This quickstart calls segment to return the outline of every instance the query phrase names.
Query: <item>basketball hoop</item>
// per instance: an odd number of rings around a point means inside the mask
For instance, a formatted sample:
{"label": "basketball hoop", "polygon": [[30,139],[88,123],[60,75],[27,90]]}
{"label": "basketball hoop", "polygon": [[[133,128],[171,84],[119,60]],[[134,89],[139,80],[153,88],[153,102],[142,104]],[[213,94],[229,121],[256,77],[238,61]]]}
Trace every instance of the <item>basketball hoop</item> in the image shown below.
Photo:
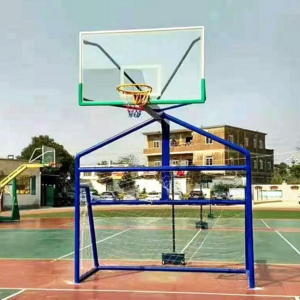
{"label": "basketball hoop", "polygon": [[137,118],[140,117],[141,113],[149,102],[150,100],[150,95],[152,91],[152,87],[146,84],[124,84],[117,86],[117,90],[122,99],[126,102],[126,106],[128,113],[129,117],[133,117]]}

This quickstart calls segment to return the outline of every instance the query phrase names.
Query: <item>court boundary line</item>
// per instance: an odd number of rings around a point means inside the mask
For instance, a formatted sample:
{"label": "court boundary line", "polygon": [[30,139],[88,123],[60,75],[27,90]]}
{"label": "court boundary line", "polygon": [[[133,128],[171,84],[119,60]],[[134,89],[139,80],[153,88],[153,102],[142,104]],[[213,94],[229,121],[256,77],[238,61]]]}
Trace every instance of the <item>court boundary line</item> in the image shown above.
{"label": "court boundary line", "polygon": [[[1,299],[4,300],[12,299],[12,297],[14,297],[24,292],[26,289],[22,289],[17,292],[11,295],[4,298]],[[1,290],[5,290],[7,289],[3,289]],[[11,290],[13,290],[12,288]]]}
{"label": "court boundary line", "polygon": [[186,245],[181,251],[180,253],[183,253],[190,245],[200,233],[201,233],[202,229],[199,229],[199,230],[193,237]]}
{"label": "court boundary line", "polygon": [[[135,228],[131,228],[124,230],[120,232],[119,232],[107,237],[96,242],[96,244],[103,242],[114,237],[122,234],[129,231],[133,230]],[[69,253],[59,257],[51,260],[51,262],[55,262],[69,256],[73,255],[76,252],[74,251],[73,251]],[[154,220],[150,220],[152,221],[145,224],[147,225],[153,223],[159,220],[161,218],[158,218]],[[92,244],[90,244],[80,249],[81,251],[92,246]]]}
{"label": "court boundary line", "polygon": [[[298,300],[300,296],[292,295],[283,295],[273,294],[275,295],[267,294],[252,294],[246,293],[248,294],[236,293],[238,294],[230,293],[223,293],[203,292],[199,292],[177,291],[172,291],[150,290],[125,290],[103,289],[92,289],[58,288],[8,288],[0,287],[0,290],[5,290],[18,289],[23,291],[21,292],[32,291],[45,291],[68,292],[82,292],[80,293],[86,292],[109,293],[129,293],[152,294],[172,294],[177,295],[175,294],[182,295],[200,295],[217,296],[248,297],[264,297],[268,298],[272,297],[281,298],[293,298],[296,300]],[[17,292],[20,293],[21,291]],[[10,297],[13,295],[9,296]]]}
{"label": "court boundary line", "polygon": [[[300,256],[300,251],[290,242],[278,231],[277,230],[273,230],[291,247],[297,254],[299,254]],[[265,221],[261,219],[261,220],[265,225],[267,228],[272,229]]]}

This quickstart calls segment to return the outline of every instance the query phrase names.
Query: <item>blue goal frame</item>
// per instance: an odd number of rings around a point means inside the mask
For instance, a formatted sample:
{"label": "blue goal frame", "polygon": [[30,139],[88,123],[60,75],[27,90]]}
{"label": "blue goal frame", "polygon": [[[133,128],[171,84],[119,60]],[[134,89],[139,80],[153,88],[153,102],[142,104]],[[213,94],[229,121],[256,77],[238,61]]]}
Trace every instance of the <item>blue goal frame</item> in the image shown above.
{"label": "blue goal frame", "polygon": [[[103,270],[146,271],[181,272],[200,272],[225,273],[246,274],[248,277],[249,288],[255,288],[254,252],[253,229],[252,196],[251,185],[251,156],[248,150],[212,134],[179,119],[165,113],[164,110],[178,107],[183,105],[179,105],[165,109],[154,109],[148,108],[146,110],[153,118],[137,125],[89,148],[77,154],[75,158],[75,265],[75,283],[79,283],[98,271]],[[207,205],[211,204],[234,205],[245,205],[245,267],[242,269],[218,268],[152,266],[101,266],[99,263],[96,243],[95,230],[93,220],[93,206],[106,205],[127,205]],[[246,175],[246,191],[245,200],[195,200],[169,201],[169,189],[162,187],[162,200],[150,202],[141,200],[137,201],[110,201],[94,200],[90,198],[89,187],[81,186],[86,189],[88,214],[94,263],[94,268],[85,274],[80,275],[80,172],[104,172],[157,171],[162,172],[163,181],[166,183],[164,187],[168,187],[170,183],[169,171],[189,171],[212,171],[216,170],[233,171],[245,171]],[[118,167],[114,168],[90,167],[80,167],[80,160],[81,158],[155,122],[161,122],[162,134],[162,166],[158,167]],[[236,165],[228,166],[224,165],[214,166],[170,166],[170,129],[169,122],[172,122],[213,140],[238,152],[244,155],[245,159],[245,165]]]}

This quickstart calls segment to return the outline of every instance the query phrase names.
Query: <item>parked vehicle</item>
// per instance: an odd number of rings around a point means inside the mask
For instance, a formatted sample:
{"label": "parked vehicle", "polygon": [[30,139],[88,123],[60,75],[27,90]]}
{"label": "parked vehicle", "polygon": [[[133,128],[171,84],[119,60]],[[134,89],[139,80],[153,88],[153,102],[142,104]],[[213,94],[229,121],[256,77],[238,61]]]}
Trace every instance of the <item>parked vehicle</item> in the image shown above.
{"label": "parked vehicle", "polygon": [[130,194],[124,194],[123,200],[136,200],[136,197]]}
{"label": "parked vehicle", "polygon": [[66,192],[61,192],[56,195],[56,202],[58,206],[74,206],[75,199],[75,195],[74,191],[68,191]]}
{"label": "parked vehicle", "polygon": [[91,190],[90,193],[91,199],[94,200],[100,200],[101,198],[99,194],[96,190]]}
{"label": "parked vehicle", "polygon": [[232,195],[228,194],[228,192],[222,192],[218,193],[214,193],[213,197],[211,197],[215,200],[230,200],[232,199]]}
{"label": "parked vehicle", "polygon": [[[175,192],[174,195],[174,200],[184,200],[184,196],[182,192]],[[170,193],[170,200],[172,200],[172,193]]]}
{"label": "parked vehicle", "polygon": [[153,191],[154,192],[149,192],[146,198],[144,199],[147,200],[161,200],[161,193]]}
{"label": "parked vehicle", "polygon": [[107,192],[103,192],[100,196],[100,199],[103,200],[119,200],[119,196],[118,192],[109,191],[105,191]]}
{"label": "parked vehicle", "polygon": [[191,191],[188,197],[189,200],[193,199],[200,200],[205,199],[205,195],[202,190],[194,190],[192,191]]}

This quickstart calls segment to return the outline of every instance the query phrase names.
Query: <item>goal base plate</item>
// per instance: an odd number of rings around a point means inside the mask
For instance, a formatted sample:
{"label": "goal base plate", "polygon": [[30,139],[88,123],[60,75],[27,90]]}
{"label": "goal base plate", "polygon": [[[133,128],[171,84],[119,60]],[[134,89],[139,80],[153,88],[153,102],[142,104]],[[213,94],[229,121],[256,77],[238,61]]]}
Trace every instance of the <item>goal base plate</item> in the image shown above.
{"label": "goal base plate", "polygon": [[162,253],[162,264],[165,265],[185,265],[185,254],[183,253],[178,253],[175,252],[171,253]]}
{"label": "goal base plate", "polygon": [[199,221],[195,223],[196,229],[208,229],[208,223],[203,221]]}

